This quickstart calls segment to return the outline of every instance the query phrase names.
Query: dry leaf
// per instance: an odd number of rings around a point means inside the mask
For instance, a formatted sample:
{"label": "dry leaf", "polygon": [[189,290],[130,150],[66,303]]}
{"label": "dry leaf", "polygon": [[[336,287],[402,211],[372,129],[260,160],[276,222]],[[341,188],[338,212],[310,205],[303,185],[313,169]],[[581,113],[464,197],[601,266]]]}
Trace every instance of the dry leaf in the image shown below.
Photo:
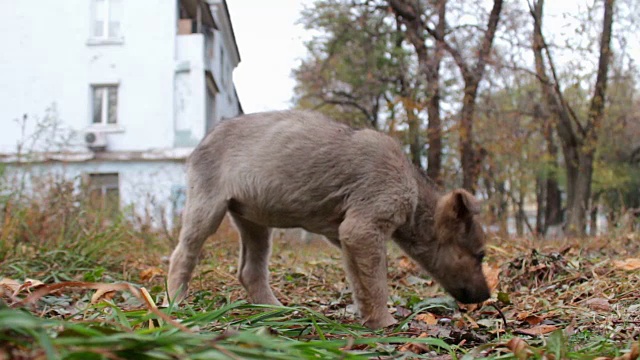
{"label": "dry leaf", "polygon": [[104,299],[105,300],[111,300],[115,295],[117,291],[122,289],[121,284],[102,284],[91,297],[91,304],[95,304],[99,302]]}
{"label": "dry leaf", "polygon": [[[146,288],[142,287],[141,286],[140,291],[142,296],[148,308],[157,309],[157,306],[149,293]],[[150,329],[154,329],[155,327],[154,323],[152,319],[149,319],[148,323]]]}
{"label": "dry leaf", "polygon": [[529,348],[529,346],[526,341],[518,337],[514,337],[507,342],[506,347],[513,352],[514,356],[520,360],[528,358],[532,353]]}
{"label": "dry leaf", "polygon": [[438,321],[434,314],[428,313],[422,313],[416,316],[415,320],[423,322],[427,324],[428,325],[433,325],[437,324]]}
{"label": "dry leaf", "polygon": [[478,323],[472,318],[467,314],[466,315],[465,313],[464,318],[472,329],[478,329],[479,327]]}
{"label": "dry leaf", "polygon": [[629,259],[621,260],[617,260],[613,261],[613,264],[616,268],[628,271],[631,271],[640,269],[640,259],[636,258],[627,258]]}
{"label": "dry leaf", "polygon": [[528,272],[535,272],[539,270],[547,268],[547,265],[545,264],[537,264],[539,265],[532,266],[528,268]]}
{"label": "dry leaf", "polygon": [[417,265],[411,260],[407,257],[405,256],[401,256],[398,265],[401,269],[407,272],[413,272],[417,270]]}
{"label": "dry leaf", "polygon": [[[423,343],[406,343],[399,348],[399,351],[404,352],[410,351],[411,352],[418,354],[422,354],[427,352],[430,350],[428,346],[429,345],[427,345]],[[423,333],[418,336],[418,338],[425,338],[430,336],[426,333]]]}
{"label": "dry leaf", "polygon": [[554,325],[538,325],[528,329],[518,329],[513,332],[515,333],[524,335],[535,336],[546,334],[554,331],[558,329],[558,327]]}
{"label": "dry leaf", "polygon": [[526,322],[528,324],[534,326],[532,325],[537,325],[541,323],[543,320],[543,318],[536,315],[528,315],[526,316],[521,318],[520,315],[517,319],[520,321]]}
{"label": "dry leaf", "polygon": [[40,287],[46,285],[41,281],[27,278],[17,291],[18,293],[26,289],[29,293],[32,289],[34,290]]}
{"label": "dry leaf", "polygon": [[590,299],[585,302],[586,306],[593,310],[608,312],[611,311],[611,306],[608,299],[600,298],[594,298]]}
{"label": "dry leaf", "polygon": [[474,311],[480,307],[479,304],[465,304],[458,302],[457,301],[458,307],[461,309],[459,310],[464,310],[468,312],[470,312]]}
{"label": "dry leaf", "polygon": [[640,346],[638,342],[635,342],[632,346],[630,352],[619,357],[614,358],[614,360],[637,360],[640,356],[640,350],[639,346]]}
{"label": "dry leaf", "polygon": [[8,278],[2,278],[0,281],[0,287],[7,290],[8,291],[15,295],[19,290],[21,285],[18,281]]}
{"label": "dry leaf", "polygon": [[499,275],[501,271],[500,267],[495,267],[484,262],[482,270],[485,276],[491,293],[495,292],[498,286],[499,282]]}
{"label": "dry leaf", "polygon": [[155,267],[150,267],[146,269],[145,269],[140,272],[140,278],[142,282],[146,282],[151,280],[156,277],[164,274],[164,272],[162,269]]}
{"label": "dry leaf", "polygon": [[[26,298],[12,305],[14,307],[23,306],[34,303],[44,296],[52,293],[70,288],[91,289],[97,290],[92,299],[98,298],[108,292],[113,291],[128,291],[146,304],[148,310],[180,330],[189,333],[194,332],[178,322],[166,314],[158,310],[153,302],[149,303],[149,299],[147,299],[141,290],[128,283],[118,283],[112,284],[74,281],[70,281],[42,286],[31,294]],[[99,292],[100,294],[96,296]]]}

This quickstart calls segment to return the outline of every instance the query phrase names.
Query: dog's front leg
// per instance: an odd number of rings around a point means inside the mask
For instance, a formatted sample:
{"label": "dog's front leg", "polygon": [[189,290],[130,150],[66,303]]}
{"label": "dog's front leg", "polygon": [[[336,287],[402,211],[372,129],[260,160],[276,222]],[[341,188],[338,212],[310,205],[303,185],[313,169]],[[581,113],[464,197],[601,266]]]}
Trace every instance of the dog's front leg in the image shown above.
{"label": "dog's front leg", "polygon": [[366,326],[372,329],[387,327],[397,322],[390,314],[387,307],[388,294],[387,279],[386,242],[388,235],[386,231],[378,226],[373,222],[354,218],[346,218],[339,227],[341,247],[343,251],[347,277],[353,290],[353,297]]}

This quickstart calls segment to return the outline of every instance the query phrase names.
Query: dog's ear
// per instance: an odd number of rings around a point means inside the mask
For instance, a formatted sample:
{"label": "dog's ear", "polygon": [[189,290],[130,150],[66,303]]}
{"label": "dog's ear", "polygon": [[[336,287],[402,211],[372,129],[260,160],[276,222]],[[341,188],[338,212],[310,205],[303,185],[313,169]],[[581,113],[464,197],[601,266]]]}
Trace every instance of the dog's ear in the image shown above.
{"label": "dog's ear", "polygon": [[435,216],[436,220],[436,224],[444,225],[450,222],[469,222],[472,220],[473,216],[479,213],[480,207],[474,196],[464,189],[457,189],[443,196],[438,202]]}

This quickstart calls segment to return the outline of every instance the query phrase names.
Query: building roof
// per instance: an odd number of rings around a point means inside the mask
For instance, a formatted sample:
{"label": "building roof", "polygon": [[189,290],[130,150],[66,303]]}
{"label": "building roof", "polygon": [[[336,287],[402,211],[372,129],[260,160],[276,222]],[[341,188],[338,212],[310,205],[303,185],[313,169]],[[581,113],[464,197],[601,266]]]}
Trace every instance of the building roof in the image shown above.
{"label": "building roof", "polygon": [[241,59],[234,31],[233,26],[227,4],[226,0],[223,0],[223,6],[225,10],[226,15],[229,20],[229,24],[231,33],[231,36],[233,40],[236,53],[236,54],[240,63]]}
{"label": "building roof", "polygon": [[207,0],[209,4],[213,6],[218,6],[224,9],[224,15],[226,18],[229,25],[230,34],[229,35],[233,42],[233,46],[235,51],[235,55],[236,55],[240,63],[241,59],[233,26],[227,4],[226,0]]}

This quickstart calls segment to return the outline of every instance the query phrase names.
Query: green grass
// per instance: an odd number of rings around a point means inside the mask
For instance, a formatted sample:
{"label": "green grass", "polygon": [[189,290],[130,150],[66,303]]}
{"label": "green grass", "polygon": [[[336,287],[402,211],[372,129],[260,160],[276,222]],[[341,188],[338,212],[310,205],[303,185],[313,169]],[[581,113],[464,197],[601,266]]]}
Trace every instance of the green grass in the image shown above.
{"label": "green grass", "polygon": [[[410,341],[429,345],[441,352],[449,353],[453,348],[442,340],[430,338],[413,339],[397,336],[385,336],[381,333],[375,333],[356,325],[343,325],[305,307],[281,307],[249,305],[243,302],[234,302],[213,311],[199,312],[187,306],[173,312],[191,332],[186,332],[172,326],[145,310],[123,311],[113,304],[104,303],[90,307],[73,316],[74,320],[63,320],[37,317],[26,311],[5,308],[0,310],[0,340],[5,343],[1,348],[13,355],[26,354],[34,357],[43,355],[50,359],[103,359],[114,358],[137,359],[231,359],[235,358],[252,359],[356,359],[399,355],[395,345]],[[347,346],[361,350],[342,350]],[[149,320],[158,325],[149,327]]]}

